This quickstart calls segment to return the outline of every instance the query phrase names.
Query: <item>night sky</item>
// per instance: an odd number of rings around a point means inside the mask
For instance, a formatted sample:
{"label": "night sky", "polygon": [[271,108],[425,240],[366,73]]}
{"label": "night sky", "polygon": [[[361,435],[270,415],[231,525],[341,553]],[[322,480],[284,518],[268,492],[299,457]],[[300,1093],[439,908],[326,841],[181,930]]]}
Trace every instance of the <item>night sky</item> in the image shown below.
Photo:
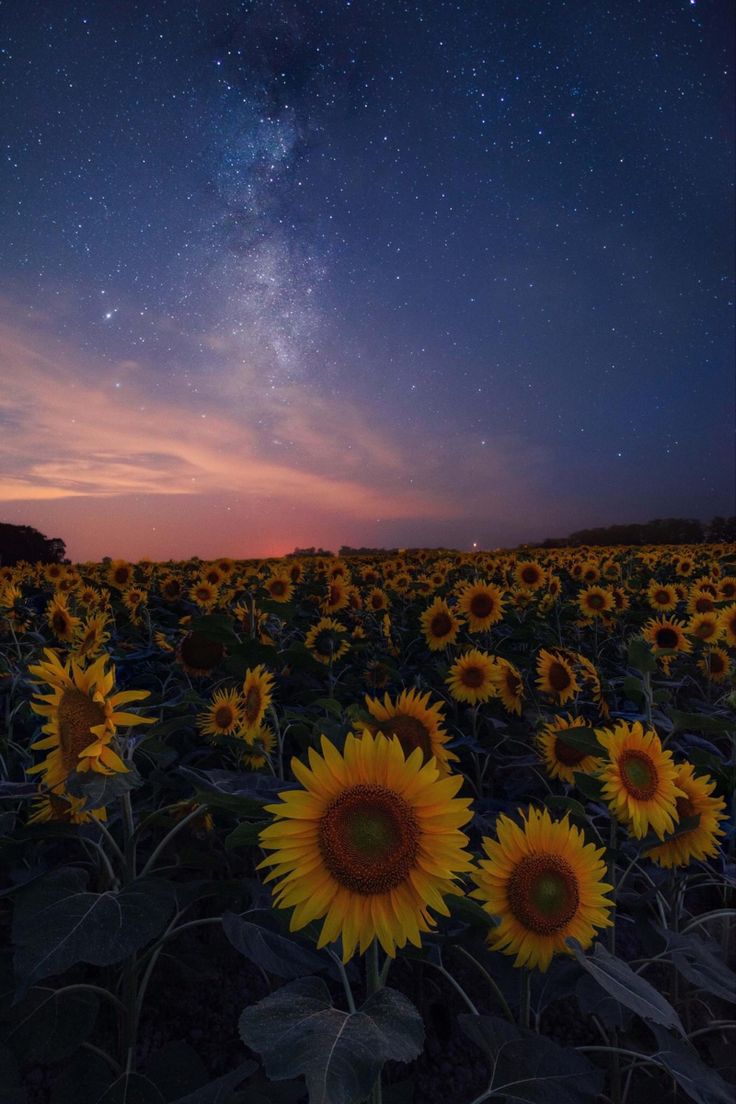
{"label": "night sky", "polygon": [[0,243],[0,520],[29,524],[65,540],[71,558],[277,555],[307,545],[496,547],[565,534],[584,525],[734,513],[733,204],[733,7],[727,0],[544,0],[217,2],[213,0],[6,0],[0,3],[3,155]]}

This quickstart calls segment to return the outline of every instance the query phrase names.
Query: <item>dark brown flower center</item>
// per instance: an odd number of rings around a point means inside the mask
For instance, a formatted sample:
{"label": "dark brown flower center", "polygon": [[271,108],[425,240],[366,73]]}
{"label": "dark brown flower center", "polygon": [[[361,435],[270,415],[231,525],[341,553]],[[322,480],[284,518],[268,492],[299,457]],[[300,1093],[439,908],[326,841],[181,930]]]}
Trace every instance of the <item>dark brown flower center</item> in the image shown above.
{"label": "dark brown flower center", "polygon": [[212,640],[199,630],[193,630],[182,640],[180,647],[180,656],[187,669],[195,673],[208,673],[215,668],[224,655],[224,647],[220,642]]}
{"label": "dark brown flower center", "polygon": [[539,576],[538,568],[530,565],[523,568],[521,574],[522,582],[529,584],[536,582]]}
{"label": "dark brown flower center", "polygon": [[665,649],[672,649],[676,647],[678,642],[678,634],[671,628],[668,627],[657,630],[656,637],[657,647]]}
{"label": "dark brown flower center", "polygon": [[473,595],[470,601],[469,606],[470,611],[473,616],[479,619],[483,619],[491,615],[494,610],[494,602],[492,596],[484,592]]}
{"label": "dark brown flower center", "polygon": [[627,791],[636,799],[640,801],[649,801],[656,791],[658,782],[658,772],[652,759],[644,752],[630,749],[624,751],[619,760],[619,767],[621,778]]}
{"label": "dark brown flower center", "polygon": [[67,688],[63,691],[58,707],[59,741],[64,768],[68,772],[76,769],[80,755],[96,738],[90,731],[91,727],[105,723],[106,717],[104,707],[78,688]]}
{"label": "dark brown flower center", "polygon": [[709,657],[710,670],[712,674],[722,674],[726,668],[726,665],[722,656],[717,652],[713,652]]}
{"label": "dark brown flower center", "polygon": [[438,611],[432,618],[430,624],[430,631],[434,637],[440,638],[450,634],[453,627],[453,623],[449,614],[445,611]]}
{"label": "dark brown flower center", "polygon": [[406,758],[418,747],[422,750],[424,762],[428,761],[433,755],[429,730],[419,719],[410,715],[400,713],[376,723],[371,727],[389,737],[394,735],[398,738],[404,752]]}
{"label": "dark brown flower center", "polygon": [[551,935],[561,930],[573,919],[580,904],[578,882],[574,871],[568,862],[560,856],[545,854],[524,856],[517,864],[510,877],[507,888],[509,907],[516,920],[528,930],[540,935]]}
{"label": "dark brown flower center", "polygon": [[340,794],[329,806],[319,822],[318,843],[325,866],[338,883],[349,890],[364,896],[386,893],[402,884],[416,863],[420,834],[419,826],[412,808],[401,796],[381,785],[358,784]]}
{"label": "dark brown flower center", "polygon": [[282,580],[273,580],[270,584],[270,593],[274,596],[281,596],[285,593],[286,585]]}
{"label": "dark brown flower center", "polygon": [[251,726],[255,724],[259,716],[262,706],[262,696],[260,687],[254,685],[249,688],[244,697],[244,714],[247,725]]}
{"label": "dark brown flower center", "polygon": [[676,808],[678,819],[682,820],[694,817],[697,813],[696,808],[689,798],[685,797],[676,797]]}
{"label": "dark brown flower center", "polygon": [[573,747],[569,744],[565,742],[563,737],[558,736],[555,741],[554,750],[554,758],[565,766],[574,766],[580,763],[585,757],[585,753]]}
{"label": "dark brown flower center", "polygon": [[587,596],[587,603],[590,609],[601,610],[605,604],[604,598],[601,594],[595,593]]}
{"label": "dark brown flower center", "polygon": [[63,610],[55,610],[52,616],[51,623],[53,631],[58,635],[61,636],[65,635],[69,629],[69,621],[68,616]]}
{"label": "dark brown flower center", "polygon": [[555,692],[560,693],[564,691],[570,687],[572,680],[570,673],[564,664],[558,660],[554,660],[549,667],[548,676],[550,686]]}
{"label": "dark brown flower center", "polygon": [[220,705],[216,710],[214,718],[215,725],[221,729],[226,729],[232,727],[234,720],[234,713],[232,709],[229,705]]}
{"label": "dark brown flower center", "polygon": [[698,613],[710,612],[714,609],[715,605],[714,601],[707,595],[701,595],[696,599],[695,606],[695,611]]}
{"label": "dark brown flower center", "polygon": [[466,666],[460,670],[460,681],[467,687],[471,689],[479,688],[484,684],[485,678],[485,672],[481,667],[475,666]]}
{"label": "dark brown flower center", "polygon": [[664,589],[660,589],[655,592],[654,598],[656,603],[661,605],[668,604],[671,600],[670,592]]}

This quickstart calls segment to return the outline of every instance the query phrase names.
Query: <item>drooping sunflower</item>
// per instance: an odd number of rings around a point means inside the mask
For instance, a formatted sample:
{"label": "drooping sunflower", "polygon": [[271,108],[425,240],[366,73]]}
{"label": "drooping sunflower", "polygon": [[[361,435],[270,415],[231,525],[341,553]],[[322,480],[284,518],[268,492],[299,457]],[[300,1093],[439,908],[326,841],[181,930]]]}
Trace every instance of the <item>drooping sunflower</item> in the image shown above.
{"label": "drooping sunflower", "polygon": [[611,590],[598,586],[590,586],[581,591],[578,596],[577,602],[583,617],[589,620],[605,615],[614,609],[614,598]]}
{"label": "drooping sunflower", "polygon": [[545,571],[539,564],[534,561],[522,561],[517,564],[514,571],[515,578],[518,586],[528,591],[535,591],[539,589],[544,585],[546,577]]}
{"label": "drooping sunflower", "polygon": [[600,757],[581,751],[565,741],[565,733],[575,729],[587,727],[588,722],[582,717],[574,717],[568,714],[561,714],[545,725],[537,736],[537,743],[548,773],[553,778],[559,778],[571,784],[575,781],[574,776],[576,772],[589,773],[599,769],[601,762]]}
{"label": "drooping sunflower", "polygon": [[664,612],[669,612],[675,609],[678,603],[678,596],[675,587],[670,584],[661,583],[655,580],[650,583],[647,589],[647,596],[649,604],[652,608]]}
{"label": "drooping sunflower", "polygon": [[731,671],[731,663],[729,655],[722,647],[707,648],[702,657],[698,662],[697,666],[709,681],[720,683],[725,681]]}
{"label": "drooping sunflower", "polygon": [[176,650],[176,658],[185,671],[192,677],[205,677],[211,675],[224,656],[226,647],[219,641],[213,640],[200,630],[192,630],[183,637]]}
{"label": "drooping sunflower", "polygon": [[469,632],[474,633],[485,631],[502,619],[504,614],[504,603],[503,594],[499,587],[489,583],[478,582],[466,585],[460,592],[457,605],[458,611],[467,617]]}
{"label": "drooping sunflower", "polygon": [[146,699],[150,691],[136,690],[112,693],[115,681],[115,667],[105,670],[111,658],[104,654],[89,666],[71,659],[63,663],[54,651],[45,648],[43,661],[28,668],[35,681],[51,687],[51,694],[40,694],[31,704],[33,711],[47,719],[42,730],[46,735],[31,746],[37,750],[48,751],[46,758],[29,769],[30,774],[40,773],[47,788],[58,794],[63,793],[69,774],[92,771],[105,775],[127,772],[128,768],[112,745],[118,727],[153,723],[156,718],[145,718],[119,709],[125,704]]}
{"label": "drooping sunflower", "polygon": [[645,729],[640,722],[629,723],[619,720],[612,730],[598,729],[595,734],[607,753],[599,776],[603,784],[603,796],[617,819],[627,826],[636,838],[643,838],[651,828],[660,839],[674,830],[678,817],[676,805],[677,798],[686,796],[675,783],[677,769],[672,758],[672,753],[663,749],[658,734],[652,729]]}
{"label": "drooping sunflower", "polygon": [[246,671],[242,692],[242,725],[246,733],[253,733],[260,727],[264,719],[266,712],[272,701],[274,685],[274,678],[262,664]]}
{"label": "drooping sunflower", "polygon": [[501,919],[488,938],[491,947],[515,958],[514,965],[546,971],[555,953],[571,953],[565,941],[574,937],[584,949],[591,945],[598,929],[610,927],[612,903],[606,896],[613,887],[604,881],[606,870],[603,849],[586,842],[583,833],[566,819],[553,821],[548,812],[530,808],[525,813],[520,810],[523,819],[521,826],[503,814],[496,822],[497,841],[484,836],[482,843],[487,857],[479,862],[479,870],[472,874],[477,887],[472,893],[490,915]]}
{"label": "drooping sunflower", "polygon": [[420,618],[423,635],[430,650],[438,651],[451,644],[455,643],[461,624],[459,620],[444,600],[437,597],[429,608],[422,612]]}
{"label": "drooping sunflower", "polygon": [[564,705],[578,693],[580,688],[573,666],[565,656],[542,649],[537,659],[537,686],[540,691],[556,700],[559,704]]}
{"label": "drooping sunflower", "polygon": [[46,619],[49,626],[58,640],[68,643],[72,641],[80,625],[80,618],[72,615],[68,607],[68,600],[65,595],[57,591],[46,607]]}
{"label": "drooping sunflower", "polygon": [[335,613],[344,608],[349,604],[349,586],[345,578],[341,575],[336,575],[328,581],[325,595],[320,605],[320,609],[323,614]]}
{"label": "drooping sunflower", "polygon": [[107,630],[108,618],[107,613],[100,613],[88,618],[80,627],[74,643],[73,655],[77,658],[94,658],[104,647],[110,638],[110,634]]}
{"label": "drooping sunflower", "polygon": [[262,724],[258,729],[250,732],[240,731],[237,735],[244,740],[244,745],[239,755],[239,762],[246,770],[257,771],[265,767],[270,760],[276,747],[276,738],[274,732],[269,726]]}
{"label": "drooping sunflower", "polygon": [[524,686],[522,677],[518,669],[509,661],[500,657],[493,657],[495,661],[494,680],[498,695],[507,712],[521,715],[524,692]]}
{"label": "drooping sunflower", "polygon": [[328,618],[321,618],[307,633],[305,637],[305,644],[315,659],[326,665],[338,661],[349,649],[349,644],[346,638],[347,629],[336,620]]}
{"label": "drooping sunflower", "polygon": [[78,824],[84,824],[107,820],[107,811],[104,807],[92,809],[84,809],[85,800],[70,794],[62,795],[49,792],[40,794],[38,798],[33,801],[31,813],[28,819],[28,824],[35,823],[60,822]]}
{"label": "drooping sunflower", "polygon": [[375,723],[366,722],[363,726],[374,734],[381,733],[386,736],[394,736],[398,739],[407,758],[417,748],[421,749],[423,762],[433,757],[437,760],[439,772],[443,775],[448,773],[450,761],[457,761],[457,756],[446,747],[449,737],[443,726],[444,720],[441,701],[430,705],[430,692],[421,695],[417,690],[403,690],[394,701],[387,692],[382,702],[378,699],[366,695],[365,704]]}
{"label": "drooping sunflower", "polygon": [[727,644],[736,648],[736,603],[728,606],[721,611],[721,625]]}
{"label": "drooping sunflower", "polygon": [[266,880],[278,882],[274,888],[275,906],[294,909],[289,928],[297,931],[312,921],[325,917],[317,947],[321,948],[341,937],[343,962],[349,961],[357,949],[362,955],[376,938],[390,957],[408,942],[420,947],[422,934],[435,926],[430,908],[444,916],[450,914],[443,897],[458,892],[456,875],[473,868],[461,827],[470,819],[469,800],[455,797],[462,783],[462,775],[440,778],[435,759],[424,763],[419,747],[406,759],[399,740],[366,731],[359,737],[349,733],[342,756],[324,736],[321,755],[309,748],[309,768],[294,759],[291,768],[304,789],[282,792],[280,803],[265,807],[276,819],[260,833],[260,846],[272,852],[260,866],[272,868]]}
{"label": "drooping sunflower", "polygon": [[472,705],[487,701],[498,693],[494,676],[497,664],[487,653],[477,649],[469,649],[453,665],[446,680],[451,696],[457,701],[466,702]]}
{"label": "drooping sunflower", "polygon": [[718,839],[726,834],[720,825],[726,819],[724,799],[712,796],[716,783],[709,775],[695,776],[693,765],[686,761],[677,765],[675,782],[678,788],[685,796],[679,796],[676,801],[677,812],[680,822],[698,816],[699,823],[690,830],[682,832],[647,851],[645,855],[664,867],[685,866],[694,860],[703,860],[717,856],[719,844]]}
{"label": "drooping sunflower", "polygon": [[215,691],[211,703],[197,718],[197,726],[203,735],[215,737],[232,735],[241,723],[243,718],[243,704],[239,693],[233,689],[222,688]]}

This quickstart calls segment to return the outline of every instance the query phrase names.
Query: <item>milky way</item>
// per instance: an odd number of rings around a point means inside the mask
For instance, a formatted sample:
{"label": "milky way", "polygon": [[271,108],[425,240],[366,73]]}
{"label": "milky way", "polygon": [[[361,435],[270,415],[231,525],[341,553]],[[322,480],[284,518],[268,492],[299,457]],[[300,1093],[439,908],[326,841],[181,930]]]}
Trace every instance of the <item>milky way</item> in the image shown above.
{"label": "milky way", "polygon": [[475,2],[128,3],[119,5],[19,0],[5,4],[2,50],[3,185],[0,353],[2,357],[0,515],[63,536],[75,557],[275,554],[306,544],[494,546],[564,534],[581,525],[733,512],[733,17],[729,3],[671,0],[643,4]]}

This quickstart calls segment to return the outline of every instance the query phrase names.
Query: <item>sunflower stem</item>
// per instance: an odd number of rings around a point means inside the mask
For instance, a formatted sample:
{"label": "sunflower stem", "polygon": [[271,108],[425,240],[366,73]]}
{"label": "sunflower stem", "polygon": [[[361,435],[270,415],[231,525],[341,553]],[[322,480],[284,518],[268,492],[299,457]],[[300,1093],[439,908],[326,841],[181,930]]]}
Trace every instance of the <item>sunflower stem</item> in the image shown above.
{"label": "sunflower stem", "polygon": [[454,949],[461,954],[476,967],[486,980],[494,993],[503,1011],[505,1016],[511,1023],[515,1022],[513,1014],[504,996],[496,982],[477,959],[467,951],[460,944],[456,944]]}
{"label": "sunflower stem", "polygon": [[519,1026],[523,1029],[529,1029],[530,1023],[531,987],[531,971],[524,967],[521,967],[520,990]]}
{"label": "sunflower stem", "polygon": [[[366,959],[366,987],[368,997],[372,996],[382,988],[379,966],[378,940],[374,938],[367,952]],[[370,1098],[371,1104],[382,1104],[382,1090],[381,1073],[380,1070],[372,1089]]]}
{"label": "sunflower stem", "polygon": [[154,867],[155,863],[159,856],[171,840],[191,821],[201,814],[205,806],[197,804],[193,810],[179,821],[167,834],[154,850],[141,871],[141,875],[144,876]]}
{"label": "sunflower stem", "polygon": [[[615,905],[617,893],[615,849],[617,841],[617,821],[611,813],[609,824],[609,882],[612,886],[611,897],[614,908],[614,915],[611,926],[608,930],[609,948],[611,955],[615,954],[616,943],[615,926]],[[618,1047],[618,1028],[614,1025],[611,1029],[612,1052],[610,1058],[610,1076],[611,1098],[612,1104],[621,1104],[622,1097],[620,1053]]]}

